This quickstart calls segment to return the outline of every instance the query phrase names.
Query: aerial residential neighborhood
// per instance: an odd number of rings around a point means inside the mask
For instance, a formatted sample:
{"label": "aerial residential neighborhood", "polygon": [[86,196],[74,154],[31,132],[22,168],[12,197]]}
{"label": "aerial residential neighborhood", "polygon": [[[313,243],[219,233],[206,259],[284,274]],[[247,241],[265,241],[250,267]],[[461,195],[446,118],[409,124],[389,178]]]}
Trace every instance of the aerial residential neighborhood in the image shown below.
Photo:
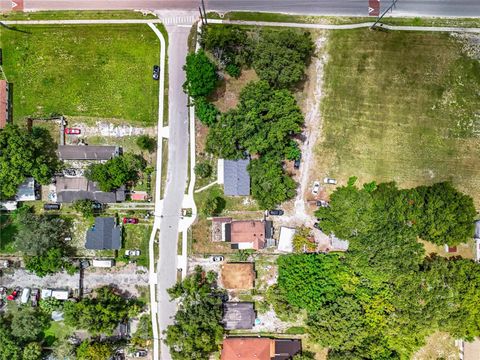
{"label": "aerial residential neighborhood", "polygon": [[0,3],[0,360],[431,360],[480,360],[480,2],[472,0],[423,1],[393,0],[311,1],[131,0],[17,0]]}

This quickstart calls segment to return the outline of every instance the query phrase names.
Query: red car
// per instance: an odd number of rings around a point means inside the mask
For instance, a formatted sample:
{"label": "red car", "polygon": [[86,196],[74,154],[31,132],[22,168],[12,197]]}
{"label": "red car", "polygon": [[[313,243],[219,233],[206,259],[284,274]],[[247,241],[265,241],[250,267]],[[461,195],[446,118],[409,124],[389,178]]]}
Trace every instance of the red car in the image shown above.
{"label": "red car", "polygon": [[16,288],[11,294],[7,296],[7,300],[12,301],[16,299],[20,290],[19,288]]}
{"label": "red car", "polygon": [[65,128],[65,134],[77,135],[81,134],[81,129],[77,128]]}
{"label": "red car", "polygon": [[126,224],[136,224],[140,221],[136,218],[130,218],[124,217],[123,219],[123,223]]}

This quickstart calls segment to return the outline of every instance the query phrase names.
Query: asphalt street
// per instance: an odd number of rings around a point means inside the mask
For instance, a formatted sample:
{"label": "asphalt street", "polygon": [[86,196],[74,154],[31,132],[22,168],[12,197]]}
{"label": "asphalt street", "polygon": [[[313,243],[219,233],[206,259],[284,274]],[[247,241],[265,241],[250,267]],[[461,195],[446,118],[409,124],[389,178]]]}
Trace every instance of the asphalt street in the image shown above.
{"label": "asphalt street", "polygon": [[[168,60],[169,82],[169,123],[170,133],[169,137],[167,181],[165,191],[165,196],[163,200],[162,215],[160,225],[159,258],[157,270],[158,282],[158,318],[160,335],[173,321],[173,317],[176,311],[176,303],[171,301],[166,290],[174,285],[177,279],[177,249],[178,231],[181,212],[181,206],[186,188],[189,138],[188,127],[188,116],[187,97],[183,90],[182,86],[185,81],[185,75],[183,68],[188,50],[187,44],[190,27],[167,26],[169,37]],[[171,360],[167,346],[162,341],[160,351],[162,360]]]}
{"label": "asphalt street", "polygon": [[[206,0],[207,10],[216,10],[224,12],[233,10],[254,11],[283,12],[305,14],[332,15],[347,15],[366,16],[368,12],[368,0]],[[199,0],[22,0],[24,10],[98,10],[131,9],[166,10],[173,9],[187,11],[197,11],[199,4]],[[480,0],[398,0],[398,5],[392,15],[397,16],[450,16],[465,17],[480,16]],[[3,10],[10,9],[12,2],[8,0],[0,0]],[[381,1],[382,8],[386,8],[391,1]]]}

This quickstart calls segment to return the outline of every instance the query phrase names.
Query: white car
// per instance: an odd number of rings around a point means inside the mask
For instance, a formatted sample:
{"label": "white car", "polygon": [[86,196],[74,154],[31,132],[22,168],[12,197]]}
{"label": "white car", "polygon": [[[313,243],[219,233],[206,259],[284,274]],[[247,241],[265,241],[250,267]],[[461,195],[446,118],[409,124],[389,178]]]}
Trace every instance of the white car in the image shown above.
{"label": "white car", "polygon": [[312,194],[317,195],[319,191],[320,186],[320,182],[319,181],[315,181],[313,186],[312,193]]}
{"label": "white car", "polygon": [[336,179],[325,177],[327,178],[324,178],[323,182],[326,184],[331,184],[335,185],[337,184],[337,180]]}
{"label": "white car", "polygon": [[125,256],[138,256],[142,253],[141,252],[140,250],[125,250]]}

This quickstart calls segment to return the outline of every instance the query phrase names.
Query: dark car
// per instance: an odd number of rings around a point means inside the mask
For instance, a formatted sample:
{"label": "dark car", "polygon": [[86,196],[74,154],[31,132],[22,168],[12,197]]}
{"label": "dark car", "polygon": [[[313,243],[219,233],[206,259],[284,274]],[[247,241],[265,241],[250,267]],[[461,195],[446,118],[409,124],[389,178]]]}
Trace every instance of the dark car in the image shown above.
{"label": "dark car", "polygon": [[301,160],[301,156],[300,156],[296,159],[295,159],[294,163],[294,167],[295,169],[299,169],[300,167]]}
{"label": "dark car", "polygon": [[317,207],[328,207],[329,205],[330,204],[326,201],[322,200],[318,200],[316,203]]}
{"label": "dark car", "polygon": [[60,210],[61,205],[56,203],[46,203],[48,204],[44,204],[44,210]]}
{"label": "dark car", "polygon": [[93,202],[95,203],[92,203],[92,209],[97,210],[102,210],[103,208],[103,204],[97,202]]}
{"label": "dark car", "polygon": [[321,229],[319,222],[317,222],[314,224],[314,228],[318,229],[318,230],[322,231],[322,227]]}
{"label": "dark car", "polygon": [[284,211],[279,209],[269,210],[269,215],[274,216],[280,216],[284,215]]}
{"label": "dark car", "polygon": [[153,79],[155,80],[159,80],[160,74],[160,67],[158,65],[154,65],[153,68]]}
{"label": "dark car", "polygon": [[148,353],[146,350],[136,350],[133,355],[133,357],[137,357],[135,358],[142,357],[146,357]]}

